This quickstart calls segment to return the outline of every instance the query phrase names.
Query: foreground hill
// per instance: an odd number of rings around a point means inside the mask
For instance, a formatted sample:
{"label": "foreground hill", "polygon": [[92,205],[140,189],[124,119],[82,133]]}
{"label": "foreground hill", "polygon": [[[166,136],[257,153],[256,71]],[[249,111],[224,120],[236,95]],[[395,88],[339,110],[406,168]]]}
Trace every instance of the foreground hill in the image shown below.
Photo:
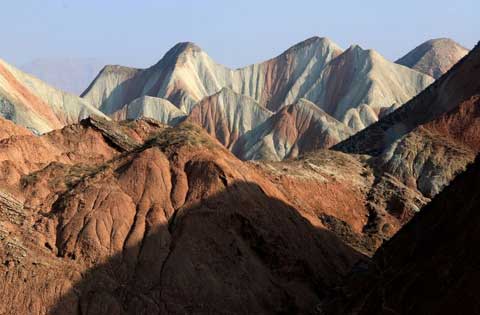
{"label": "foreground hill", "polygon": [[431,77],[390,62],[372,50],[364,50],[357,46],[353,46],[344,52],[335,44],[328,39],[313,37],[292,47],[279,56],[262,63],[235,70],[229,69],[216,63],[199,47],[191,43],[181,43],[172,48],[158,63],[147,69],[142,70],[116,66],[106,66],[82,95],[85,99],[107,114],[115,112],[121,107],[142,96],[152,96],[166,99],[183,111],[189,114],[197,103],[227,87],[239,94],[247,96],[274,113],[283,106],[293,104],[301,98],[309,100],[338,120],[343,122],[355,130],[359,130],[377,120],[382,108],[401,105],[421,91],[433,81]]}
{"label": "foreground hill", "polygon": [[93,114],[102,117],[107,117],[83,99],[56,89],[0,60],[0,115],[6,119],[11,120],[17,124],[28,128],[37,133],[42,133],[61,128],[66,125],[77,122],[81,119]]}
{"label": "foreground hill", "polygon": [[415,187],[428,197],[435,195],[472,161],[475,155],[480,149],[478,134],[479,127],[480,67],[480,48],[478,44],[470,53],[449,71],[423,92],[400,108],[371,126],[335,146],[334,149],[349,153],[368,154],[376,157],[373,162],[411,187]]}
{"label": "foreground hill", "polygon": [[444,74],[454,65],[468,53],[468,50],[452,40],[447,38],[431,39],[423,43],[395,62],[397,63],[406,66],[433,77],[437,79]]}
{"label": "foreground hill", "polygon": [[469,166],[466,172],[460,175],[414,218],[375,254],[374,262],[366,272],[353,274],[348,285],[343,288],[341,297],[330,305],[324,305],[318,309],[325,314],[476,314],[480,311],[477,297],[474,293],[477,289],[479,275],[478,266],[480,258],[477,248],[480,240],[480,217],[478,211],[480,204],[478,181],[480,177],[480,158],[473,165]]}
{"label": "foreground hill", "polygon": [[331,290],[354,264],[366,258],[346,245],[317,219],[310,221],[303,209],[293,204],[274,182],[258,172],[254,165],[240,161],[198,127],[183,123],[173,129],[145,119],[120,123],[90,119],[41,136],[19,135],[0,141],[2,155],[0,159],[4,178],[0,193],[0,286],[3,302],[0,306],[1,313],[68,314],[115,314],[207,312],[254,313],[284,312],[305,313],[317,304],[322,296]]}

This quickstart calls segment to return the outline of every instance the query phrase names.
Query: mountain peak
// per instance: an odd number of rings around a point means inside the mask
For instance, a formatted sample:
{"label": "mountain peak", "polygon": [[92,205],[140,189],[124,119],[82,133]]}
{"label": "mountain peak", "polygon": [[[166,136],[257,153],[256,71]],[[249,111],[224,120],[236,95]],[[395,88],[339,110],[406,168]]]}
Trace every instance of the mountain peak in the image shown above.
{"label": "mountain peak", "polygon": [[454,46],[459,47],[466,50],[468,49],[464,47],[452,39],[450,38],[434,38],[436,39],[432,39],[428,40],[421,45],[441,46]]}
{"label": "mountain peak", "polygon": [[101,71],[99,72],[102,73],[106,73],[104,74],[111,73],[127,73],[136,72],[140,70],[141,69],[135,68],[134,68],[118,65],[105,65]]}
{"label": "mountain peak", "polygon": [[341,51],[340,47],[328,38],[326,37],[322,37],[315,36],[308,38],[305,40],[294,45],[285,51],[285,53],[299,50],[307,48],[312,46],[319,47],[332,47],[337,50]]}
{"label": "mountain peak", "polygon": [[179,43],[178,43],[169,50],[166,54],[166,56],[178,56],[189,53],[198,53],[203,51],[199,46],[192,42],[181,42]]}
{"label": "mountain peak", "polygon": [[396,63],[412,68],[418,71],[429,75],[435,78],[438,78],[452,67],[456,63],[468,53],[468,49],[455,42],[454,40],[447,38],[438,38],[429,40],[421,44],[396,61]]}

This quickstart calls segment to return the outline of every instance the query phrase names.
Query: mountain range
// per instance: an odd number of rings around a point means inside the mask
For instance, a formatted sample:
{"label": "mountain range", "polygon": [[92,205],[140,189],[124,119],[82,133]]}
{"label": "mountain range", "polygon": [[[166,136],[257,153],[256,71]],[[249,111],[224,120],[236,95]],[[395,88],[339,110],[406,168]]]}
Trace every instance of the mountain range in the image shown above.
{"label": "mountain range", "polygon": [[[460,47],[452,41],[436,40],[427,42],[400,60],[421,60],[406,66],[388,61],[376,52],[353,46],[344,51],[327,38],[311,38],[260,64],[233,70],[217,64],[195,44],[179,43],[148,70],[106,65],[80,97],[63,92],[1,61],[0,66],[0,232],[0,314],[174,314],[195,313],[218,314],[442,314],[478,312],[476,300],[476,215],[479,141],[480,45],[454,61],[450,52]],[[445,59],[455,65],[445,68]],[[417,65],[431,65],[429,71]]]}

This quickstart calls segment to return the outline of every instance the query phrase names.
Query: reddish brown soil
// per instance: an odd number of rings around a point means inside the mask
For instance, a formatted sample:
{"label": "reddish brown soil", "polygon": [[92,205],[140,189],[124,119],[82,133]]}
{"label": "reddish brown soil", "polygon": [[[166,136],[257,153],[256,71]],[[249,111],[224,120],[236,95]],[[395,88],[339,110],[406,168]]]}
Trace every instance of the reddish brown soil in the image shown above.
{"label": "reddish brown soil", "polygon": [[[365,258],[346,245],[328,229],[311,224],[277,186],[248,163],[241,162],[197,127],[185,123],[174,129],[151,125],[144,121],[119,123],[89,120],[40,137],[21,136],[9,138],[9,146],[3,151],[6,159],[16,155],[20,164],[18,182],[11,185],[12,194],[1,190],[0,197],[0,290],[3,300],[0,311],[9,314],[78,314],[199,313],[307,313],[335,286],[354,263]],[[144,145],[131,135],[143,133],[151,136],[139,136]]]}

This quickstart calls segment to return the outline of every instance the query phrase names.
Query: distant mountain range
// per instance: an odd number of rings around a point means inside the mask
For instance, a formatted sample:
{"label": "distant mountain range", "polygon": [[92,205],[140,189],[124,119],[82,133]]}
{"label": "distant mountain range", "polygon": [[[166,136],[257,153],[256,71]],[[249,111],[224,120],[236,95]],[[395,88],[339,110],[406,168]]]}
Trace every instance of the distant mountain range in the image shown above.
{"label": "distant mountain range", "polygon": [[88,86],[102,68],[104,67],[105,63],[98,59],[92,58],[43,58],[41,59],[36,59],[28,63],[23,64],[19,66],[20,69],[57,88],[76,95],[80,95]]}
{"label": "distant mountain range", "polygon": [[[172,48],[158,63],[147,69],[138,69],[119,66],[105,66],[81,95],[82,99],[69,96],[71,100],[82,103],[81,107],[61,104],[75,113],[68,122],[86,116],[82,113],[105,114],[115,119],[150,117],[167,124],[174,124],[185,119],[201,125],[237,155],[243,159],[267,159],[280,160],[320,148],[327,148],[358,132],[399,107],[427,87],[434,79],[430,76],[388,61],[375,51],[363,49],[355,45],[344,51],[327,38],[313,37],[293,46],[280,55],[265,62],[234,70],[215,63],[206,53],[193,43],[181,43]],[[430,74],[438,74],[445,70],[465,53],[458,44],[450,40],[439,39],[426,42],[398,61],[420,71]],[[49,77],[51,82],[66,77],[65,84],[69,81],[78,84],[92,73],[99,64],[96,60],[39,60],[25,67],[31,71]],[[44,132],[65,125],[66,121],[59,121],[47,112],[45,103],[42,110],[49,117],[47,122],[41,122],[34,110],[31,114],[18,109],[14,117],[4,108],[4,117],[9,117],[23,125],[39,132]],[[36,87],[29,91],[41,99],[51,94],[43,95],[43,90]],[[62,115],[57,109],[56,115]]]}

